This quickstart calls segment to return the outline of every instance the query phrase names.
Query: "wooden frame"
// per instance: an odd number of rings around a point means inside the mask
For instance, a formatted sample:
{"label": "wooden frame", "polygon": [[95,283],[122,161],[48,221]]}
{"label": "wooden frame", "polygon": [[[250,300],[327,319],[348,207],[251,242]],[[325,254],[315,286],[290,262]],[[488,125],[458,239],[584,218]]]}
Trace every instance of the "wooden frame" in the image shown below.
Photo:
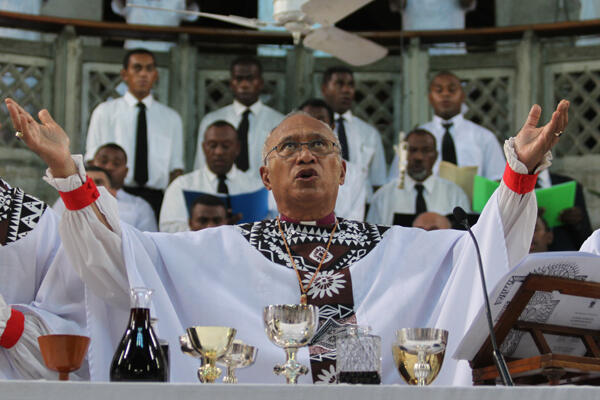
{"label": "wooden frame", "polygon": [[[507,364],[511,375],[517,384],[547,384],[556,385],[565,383],[574,384],[600,384],[600,331],[562,326],[519,321],[520,316],[536,291],[551,292],[557,291],[561,294],[595,299],[600,297],[600,283],[529,274],[508,306],[497,322],[494,328],[498,344],[501,345],[512,329],[523,331],[531,334],[540,355],[523,359],[509,360]],[[473,383],[477,385],[494,383],[500,377],[493,362],[491,342],[489,336],[470,363],[473,370]],[[546,334],[574,337],[581,339],[587,350],[585,356],[576,356],[553,354],[544,336]]]}

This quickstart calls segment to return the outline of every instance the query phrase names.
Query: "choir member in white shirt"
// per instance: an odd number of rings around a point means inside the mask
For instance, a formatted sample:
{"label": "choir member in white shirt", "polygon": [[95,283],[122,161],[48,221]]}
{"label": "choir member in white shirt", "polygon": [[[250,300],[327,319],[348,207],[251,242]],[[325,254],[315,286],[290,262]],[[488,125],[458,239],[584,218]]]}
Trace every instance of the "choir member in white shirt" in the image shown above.
{"label": "choir member in white shirt", "polygon": [[181,118],[176,111],[155,100],[150,92],[158,77],[154,55],[147,50],[137,49],[127,53],[124,59],[121,76],[129,88],[123,97],[101,103],[92,113],[87,138],[85,160],[91,160],[101,145],[113,142],[121,146],[128,156],[128,165],[129,170],[125,179],[125,190],[132,194],[140,196],[150,203],[156,215],[158,215],[164,190],[173,179],[183,173],[183,135]]}
{"label": "choir member in white shirt", "polygon": [[[444,160],[460,166],[478,166],[477,174],[492,180],[499,180],[502,176],[506,162],[497,138],[491,131],[464,118],[461,112],[465,96],[460,80],[454,73],[443,71],[435,75],[430,84],[429,91],[429,101],[434,111],[433,120],[419,127],[433,133],[437,140],[438,160],[434,168],[434,173],[437,174],[439,166],[439,161]],[[398,176],[398,159],[396,155],[390,170],[390,178]]]}
{"label": "choir member in white shirt", "polygon": [[180,232],[189,230],[189,216],[183,191],[192,191],[224,196],[255,192],[263,187],[262,183],[258,177],[249,172],[243,172],[233,164],[240,152],[240,145],[236,130],[228,121],[218,120],[209,125],[203,137],[202,149],[206,163],[200,168],[176,178],[166,190],[160,215],[159,227],[161,232]]}
{"label": "choir member in white shirt", "polygon": [[189,221],[189,226],[191,231],[196,231],[208,228],[216,227],[228,224],[229,220],[225,203],[218,197],[207,194],[202,194],[195,199],[190,207],[191,209]]}
{"label": "choir member in white shirt", "polygon": [[[365,177],[360,172],[360,167],[353,163],[346,161],[346,175],[344,183],[339,189],[335,209],[336,215],[343,218],[359,221],[363,221],[365,216],[366,200],[367,193],[365,181]],[[326,123],[333,129],[335,128],[334,115],[333,111],[326,102],[321,99],[308,99],[298,109],[305,112],[315,118]]]}
{"label": "choir member in white shirt", "polygon": [[424,212],[417,216],[413,222],[412,227],[419,228],[428,231],[438,230],[443,229],[451,229],[452,225],[451,221],[446,217],[440,214],[433,212]]}
{"label": "choir member in white shirt", "polygon": [[205,165],[206,161],[202,147],[206,130],[211,123],[218,120],[225,120],[236,128],[240,142],[240,152],[235,164],[242,171],[250,171],[258,177],[258,171],[262,163],[261,151],[265,140],[270,131],[282,121],[284,115],[261,102],[259,97],[264,85],[262,74],[263,70],[260,61],[254,57],[243,56],[233,60],[230,69],[230,86],[234,99],[233,103],[220,109],[211,112],[204,116],[199,126],[197,145],[194,168],[198,169]]}
{"label": "choir member in white shirt", "polygon": [[367,197],[374,190],[385,183],[387,169],[381,137],[376,128],[354,115],[351,110],[355,95],[355,84],[352,70],[345,67],[339,66],[329,68],[324,72],[321,87],[321,91],[324,99],[334,112],[335,129],[342,146],[342,156],[345,160],[357,165],[360,173],[367,184]]}
{"label": "choir member in white shirt", "polygon": [[[239,338],[262,349],[254,367],[243,370],[246,382],[282,382],[272,374],[274,364],[281,360],[281,350],[269,342],[261,320],[264,305],[301,303],[318,305],[321,309],[318,339],[298,352],[298,362],[310,363],[313,381],[326,381],[335,376],[335,350],[329,341],[339,324],[355,323],[372,325],[374,333],[382,337],[382,347],[390,347],[400,320],[403,326],[434,326],[452,331],[446,351],[452,355],[482,301],[472,288],[480,283],[472,267],[476,254],[471,238],[464,231],[446,230],[433,232],[369,224],[337,218],[333,212],[339,186],[345,179],[345,165],[339,150],[339,141],[326,124],[304,114],[289,115],[270,135],[263,148],[264,166],[260,168],[264,186],[274,193],[280,215],[275,219],[172,235],[142,232],[119,222],[115,199],[86,179],[81,157],[70,155],[68,136],[45,109],[39,112],[40,124],[12,99],[5,100],[14,125],[25,144],[49,165],[46,179],[69,201],[76,199],[78,210],[66,213],[61,222],[62,241],[87,288],[97,296],[85,304],[92,308],[88,327],[92,336],[90,371],[93,379],[106,379],[114,344],[122,334],[122,329],[110,329],[109,324],[126,320],[130,308],[129,289],[134,285],[154,288],[153,313],[161,322],[159,336],[168,338],[174,348],[184,327],[198,324],[231,326],[244,321]],[[495,259],[485,270],[491,287],[527,253],[536,215],[534,188],[538,172],[550,165],[550,151],[567,125],[569,102],[562,100],[546,125],[537,128],[542,108],[534,106],[520,132],[504,144],[508,162],[503,180],[474,227],[483,257]],[[471,375],[467,363],[448,359],[435,384],[471,384]],[[197,361],[178,352],[172,352],[170,362],[173,381],[195,381]],[[383,359],[381,381],[390,384],[401,380],[390,357]]]}
{"label": "choir member in white shirt", "polygon": [[123,190],[124,182],[128,172],[127,161],[127,154],[123,148],[115,143],[107,143],[99,147],[90,163],[98,167],[103,168],[109,172],[117,201],[121,218],[125,222],[143,231],[158,231],[157,218],[152,208],[148,202],[141,197],[130,194]]}
{"label": "choir member in white shirt", "polygon": [[407,174],[404,178],[403,188],[399,188],[400,178],[396,179],[383,186],[373,195],[367,218],[368,222],[387,225],[396,224],[403,224],[402,218],[395,216],[399,214],[411,214],[415,216],[427,211],[432,211],[444,215],[451,214],[455,206],[459,206],[468,211],[470,207],[468,198],[460,187],[451,182],[432,174],[432,169],[438,155],[436,148],[436,141],[433,134],[423,129],[412,130],[406,137],[407,145]]}

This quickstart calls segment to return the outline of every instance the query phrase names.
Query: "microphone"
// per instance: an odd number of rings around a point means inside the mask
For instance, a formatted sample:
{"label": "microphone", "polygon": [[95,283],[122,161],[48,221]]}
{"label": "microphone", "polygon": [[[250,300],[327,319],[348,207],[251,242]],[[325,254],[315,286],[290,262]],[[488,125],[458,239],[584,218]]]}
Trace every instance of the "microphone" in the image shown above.
{"label": "microphone", "polygon": [[477,255],[482,288],[485,304],[488,326],[493,352],[493,356],[495,364],[502,382],[504,386],[515,386],[509,372],[506,362],[497,345],[493,324],[487,289],[478,242],[477,241],[469,225],[466,212],[460,207],[455,207],[453,213],[455,220],[466,228],[474,243]]}

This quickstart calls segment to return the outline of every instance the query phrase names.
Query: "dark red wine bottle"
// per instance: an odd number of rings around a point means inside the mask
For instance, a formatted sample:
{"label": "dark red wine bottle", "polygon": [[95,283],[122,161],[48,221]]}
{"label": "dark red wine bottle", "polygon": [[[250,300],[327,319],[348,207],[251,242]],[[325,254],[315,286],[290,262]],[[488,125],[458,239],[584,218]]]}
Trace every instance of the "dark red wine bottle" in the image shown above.
{"label": "dark red wine bottle", "polygon": [[148,308],[139,308],[135,307],[131,309],[129,322],[126,331],[117,348],[112,361],[110,371],[110,381],[151,381],[164,382],[168,381],[168,370],[164,353],[150,324],[150,312]]}

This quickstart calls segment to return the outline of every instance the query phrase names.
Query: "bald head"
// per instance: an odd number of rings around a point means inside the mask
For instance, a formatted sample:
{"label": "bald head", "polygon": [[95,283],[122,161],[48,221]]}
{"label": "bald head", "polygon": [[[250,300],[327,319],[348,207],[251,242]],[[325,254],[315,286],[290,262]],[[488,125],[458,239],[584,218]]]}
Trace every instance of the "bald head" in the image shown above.
{"label": "bald head", "polygon": [[[322,132],[323,135],[335,143],[338,149],[341,148],[338,137],[327,123],[316,118],[304,111],[294,111],[285,116],[282,122],[273,129],[266,138],[263,146],[262,157],[264,160],[268,152],[281,141],[272,138],[281,136],[277,134],[284,131],[294,130],[300,125],[304,126],[308,129],[313,129],[317,132]],[[328,134],[322,129],[324,127]]]}
{"label": "bald head", "polygon": [[345,163],[341,158],[339,141],[328,125],[302,112],[295,112],[284,119],[269,135],[265,142],[263,153],[264,164],[260,169],[261,177],[266,188],[272,191],[280,213],[294,219],[303,221],[320,219],[334,211],[339,185],[343,184],[345,176]]}
{"label": "bald head", "polygon": [[413,227],[420,228],[429,231],[443,229],[450,229],[451,225],[450,221],[444,216],[440,214],[433,212],[426,212],[421,214],[415,219],[413,223]]}

